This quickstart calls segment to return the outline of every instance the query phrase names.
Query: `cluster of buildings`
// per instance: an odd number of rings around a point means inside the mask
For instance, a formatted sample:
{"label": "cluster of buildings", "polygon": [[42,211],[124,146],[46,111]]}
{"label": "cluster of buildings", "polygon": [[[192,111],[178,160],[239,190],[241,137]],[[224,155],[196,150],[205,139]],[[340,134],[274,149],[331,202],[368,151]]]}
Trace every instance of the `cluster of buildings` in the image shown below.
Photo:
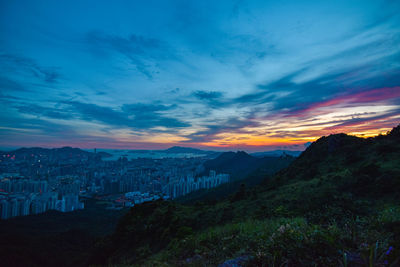
{"label": "cluster of buildings", "polygon": [[140,204],[146,202],[158,200],[162,197],[156,194],[144,193],[142,193],[138,191],[134,191],[136,192],[131,192],[125,193],[125,202],[126,200],[125,206],[133,206],[136,204]]}
{"label": "cluster of buildings", "polygon": [[129,160],[124,156],[116,160],[107,160],[102,158],[104,155],[71,148],[50,149],[36,148],[24,148],[12,152],[0,153],[0,218],[5,219],[18,216],[43,213],[49,210],[55,210],[66,212],[85,208],[81,198],[95,198],[104,200],[117,207],[132,206],[137,204],[162,198],[175,198],[200,189],[208,189],[229,182],[229,174],[218,174],[211,170],[208,176],[201,175],[205,172],[203,163],[209,158],[205,157],[169,158],[156,159],[150,158],[137,158]]}
{"label": "cluster of buildings", "polygon": [[79,199],[79,186],[77,191],[70,190],[73,186],[69,183],[65,183],[55,190],[51,190],[48,181],[44,180],[34,180],[28,179],[18,176],[11,176],[2,174],[0,181],[0,219],[6,219],[18,216],[24,216],[32,214],[37,214],[45,212],[49,210],[57,210],[62,212],[66,212],[84,208],[84,204]]}
{"label": "cluster of buildings", "polygon": [[103,176],[97,184],[93,182],[86,192],[94,194],[98,193],[107,195],[123,193],[128,192],[138,191],[147,192],[160,192],[162,188],[161,179],[146,174],[140,173],[142,174],[132,173],[127,172],[122,175],[112,177],[108,176]]}
{"label": "cluster of buildings", "polygon": [[43,192],[47,192],[48,190],[48,182],[43,180],[32,180],[20,177],[19,174],[15,173],[6,173],[1,175],[0,176],[0,191],[3,192],[30,192],[34,193]]}
{"label": "cluster of buildings", "polygon": [[211,170],[208,176],[204,176],[195,178],[191,174],[185,177],[178,180],[172,181],[164,187],[164,193],[172,198],[174,198],[185,195],[194,191],[202,189],[208,189],[213,188],[225,183],[228,183],[230,178],[229,174],[216,174],[216,171]]}
{"label": "cluster of buildings", "polygon": [[[161,198],[164,199],[171,199],[179,197],[201,189],[210,189],[229,182],[230,178],[229,174],[217,174],[215,171],[211,170],[208,176],[193,177],[193,174],[189,174],[185,177],[178,177],[180,178],[170,177],[169,183],[168,183],[161,188],[161,183],[156,180],[152,180],[149,184],[153,184],[152,189],[146,192],[140,191],[131,191],[120,194],[123,189],[121,186],[122,181],[116,180],[111,181],[105,184],[115,190],[110,194],[100,197],[100,199],[112,202],[112,206],[109,208],[116,209],[124,207],[133,207],[134,205],[157,200]],[[110,193],[106,189],[105,192]]]}
{"label": "cluster of buildings", "polygon": [[105,161],[100,164],[97,164],[97,168],[87,174],[85,179],[79,178],[82,181],[84,181],[82,194],[88,197],[95,197],[101,195],[108,195],[123,194],[129,192],[137,192],[161,195],[163,191],[163,187],[172,181],[179,180],[179,178],[189,175],[195,176],[202,171],[201,166],[205,159],[197,158],[182,158],[178,159],[174,158],[157,159],[145,158],[138,159],[126,160],[122,159],[115,161]]}

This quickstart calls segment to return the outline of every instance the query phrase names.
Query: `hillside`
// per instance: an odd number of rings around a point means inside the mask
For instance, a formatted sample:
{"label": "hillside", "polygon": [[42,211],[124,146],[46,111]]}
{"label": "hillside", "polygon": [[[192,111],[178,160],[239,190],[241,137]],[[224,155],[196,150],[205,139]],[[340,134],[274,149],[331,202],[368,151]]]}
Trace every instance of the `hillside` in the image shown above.
{"label": "hillside", "polygon": [[260,172],[264,171],[264,174],[270,174],[274,173],[279,170],[288,166],[288,165],[294,158],[289,156],[277,157],[272,156],[259,158],[250,155],[243,151],[236,152],[224,152],[214,159],[206,161],[204,164],[205,170],[205,174],[209,172],[210,170],[214,170],[218,173],[228,173],[233,181],[246,179],[250,175],[259,170]]}
{"label": "hillside", "polygon": [[366,139],[340,134],[321,138],[316,141],[289,166],[258,186],[250,190],[244,186],[228,198],[211,204],[182,205],[175,202],[159,201],[135,206],[120,221],[114,234],[100,242],[96,252],[92,255],[91,262],[97,264],[109,264],[122,263],[140,266],[215,266],[228,260],[250,266],[370,266],[399,266],[400,223],[400,130],[399,126],[384,136]]}
{"label": "hillside", "polygon": [[289,166],[295,159],[294,157],[286,155],[277,157],[270,157],[256,158],[244,152],[225,152],[216,158],[205,162],[205,175],[211,170],[215,170],[219,173],[228,173],[232,177],[230,182],[208,190],[201,190],[195,191],[176,200],[183,203],[194,203],[198,201],[213,201],[222,199],[239,190],[243,184],[249,188],[260,184],[264,179]]}

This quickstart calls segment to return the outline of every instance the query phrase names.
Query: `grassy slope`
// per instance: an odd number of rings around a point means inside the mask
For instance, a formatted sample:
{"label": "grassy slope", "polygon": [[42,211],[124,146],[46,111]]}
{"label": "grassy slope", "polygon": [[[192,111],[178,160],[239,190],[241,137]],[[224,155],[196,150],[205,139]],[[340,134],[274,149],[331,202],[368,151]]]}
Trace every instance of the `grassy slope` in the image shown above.
{"label": "grassy slope", "polygon": [[[355,266],[369,262],[378,266],[384,262],[394,263],[399,254],[400,234],[400,198],[399,194],[400,182],[400,135],[398,126],[390,135],[369,139],[364,139],[343,135],[324,137],[315,142],[297,159],[290,166],[259,186],[251,190],[241,187],[239,191],[227,199],[209,205],[203,204],[185,206],[174,202],[157,202],[136,206],[121,220],[116,232],[111,237],[105,239],[92,258],[92,262],[97,264],[116,263],[134,263],[140,265],[183,265],[194,266],[215,265],[227,259],[242,255],[249,256],[251,265],[274,265],[287,264],[291,266],[337,266],[346,262]],[[385,252],[389,245],[395,246],[395,250],[386,256]]]}

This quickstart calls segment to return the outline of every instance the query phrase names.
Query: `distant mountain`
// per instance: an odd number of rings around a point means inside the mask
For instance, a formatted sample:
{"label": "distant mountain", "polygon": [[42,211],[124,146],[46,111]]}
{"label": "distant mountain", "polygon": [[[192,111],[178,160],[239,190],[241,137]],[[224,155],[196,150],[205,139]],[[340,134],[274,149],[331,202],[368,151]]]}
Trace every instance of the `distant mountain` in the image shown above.
{"label": "distant mountain", "polygon": [[159,151],[161,152],[175,154],[183,153],[200,154],[213,154],[218,153],[219,155],[219,152],[212,151],[208,151],[194,148],[188,147],[173,146],[173,147],[163,150]]}
{"label": "distant mountain", "polygon": [[[25,148],[26,147],[18,149],[12,151],[4,152],[3,153],[11,155],[15,155],[15,159],[24,159],[35,156],[41,156],[41,157],[45,156],[49,158],[60,160],[74,158],[83,158],[92,157],[96,155],[95,153],[89,152],[78,148],[66,147],[48,149],[48,148],[35,147]],[[103,157],[108,157],[112,155],[106,152],[97,153],[98,156]]]}
{"label": "distant mountain", "polygon": [[35,147],[25,148],[26,147],[18,149],[9,152],[10,154],[14,154],[17,156],[41,155],[48,155],[53,154],[53,155],[57,154],[62,155],[60,154],[67,155],[72,155],[70,156],[77,155],[87,155],[92,154],[92,153],[82,150],[78,148],[67,147],[57,148],[48,149],[48,148]]}
{"label": "distant mountain", "polygon": [[276,156],[289,155],[294,157],[298,157],[303,151],[299,151],[283,150],[274,150],[272,151],[256,152],[249,154],[255,157]]}
{"label": "distant mountain", "polygon": [[198,154],[202,154],[207,153],[204,151],[199,149],[187,147],[173,146],[175,147],[173,147],[163,150],[163,152],[168,153],[189,153]]}

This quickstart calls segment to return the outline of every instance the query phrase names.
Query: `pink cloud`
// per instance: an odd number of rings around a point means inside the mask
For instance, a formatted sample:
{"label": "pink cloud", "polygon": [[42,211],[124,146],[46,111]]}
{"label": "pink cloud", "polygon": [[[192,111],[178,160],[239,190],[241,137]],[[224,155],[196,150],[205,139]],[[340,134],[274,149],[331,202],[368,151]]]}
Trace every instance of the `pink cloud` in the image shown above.
{"label": "pink cloud", "polygon": [[292,117],[303,116],[307,114],[317,115],[325,112],[322,111],[318,111],[318,109],[340,105],[346,105],[361,104],[377,102],[398,98],[400,97],[400,85],[395,87],[385,87],[357,93],[344,95],[339,96],[332,99],[312,104],[305,108],[300,110],[291,111],[285,116]]}

